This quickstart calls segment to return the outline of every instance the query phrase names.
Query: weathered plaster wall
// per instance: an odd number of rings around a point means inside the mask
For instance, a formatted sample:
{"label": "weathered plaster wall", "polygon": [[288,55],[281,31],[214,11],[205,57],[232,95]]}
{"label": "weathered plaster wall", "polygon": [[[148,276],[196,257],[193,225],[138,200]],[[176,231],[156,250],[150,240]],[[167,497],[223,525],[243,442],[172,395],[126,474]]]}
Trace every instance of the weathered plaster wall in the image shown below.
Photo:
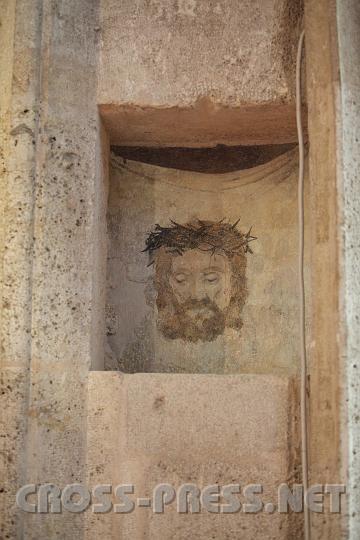
{"label": "weathered plaster wall", "polygon": [[[297,263],[298,235],[297,212],[297,150],[295,149],[263,165],[247,170],[215,175],[168,169],[113,157],[111,167],[108,218],[108,344],[106,368],[130,372],[147,371],[238,373],[297,373],[299,369]],[[148,254],[142,253],[148,233],[157,223],[168,227],[172,221],[183,224],[194,219],[219,221],[224,218],[232,223],[240,219],[238,229],[246,233],[252,226],[252,232],[258,239],[250,244],[254,254],[248,253],[246,271],[248,295],[243,311],[243,326],[241,330],[228,329],[214,341],[191,343],[182,339],[169,340],[163,337],[156,327],[157,312],[155,307],[154,266],[148,267]]]}

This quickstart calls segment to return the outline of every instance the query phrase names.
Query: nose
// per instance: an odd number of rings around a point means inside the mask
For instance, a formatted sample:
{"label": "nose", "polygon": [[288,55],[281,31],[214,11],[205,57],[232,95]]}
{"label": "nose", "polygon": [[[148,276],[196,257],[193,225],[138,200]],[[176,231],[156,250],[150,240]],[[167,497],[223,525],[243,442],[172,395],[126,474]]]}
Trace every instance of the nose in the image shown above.
{"label": "nose", "polygon": [[191,289],[190,294],[192,299],[197,300],[202,300],[206,298],[206,293],[203,282],[202,280],[194,278],[191,285]]}

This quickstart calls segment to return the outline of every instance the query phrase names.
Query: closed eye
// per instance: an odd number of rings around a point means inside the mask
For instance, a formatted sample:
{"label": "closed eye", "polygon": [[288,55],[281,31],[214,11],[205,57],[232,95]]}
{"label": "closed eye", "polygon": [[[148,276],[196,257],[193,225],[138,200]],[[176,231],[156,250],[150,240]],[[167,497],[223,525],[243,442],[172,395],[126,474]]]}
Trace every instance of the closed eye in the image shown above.
{"label": "closed eye", "polygon": [[218,282],[219,278],[218,274],[212,273],[210,274],[205,275],[205,280],[209,283],[213,283],[211,284]]}
{"label": "closed eye", "polygon": [[185,282],[186,280],[186,275],[184,274],[178,274],[174,276],[174,277],[176,281],[176,282],[180,284]]}

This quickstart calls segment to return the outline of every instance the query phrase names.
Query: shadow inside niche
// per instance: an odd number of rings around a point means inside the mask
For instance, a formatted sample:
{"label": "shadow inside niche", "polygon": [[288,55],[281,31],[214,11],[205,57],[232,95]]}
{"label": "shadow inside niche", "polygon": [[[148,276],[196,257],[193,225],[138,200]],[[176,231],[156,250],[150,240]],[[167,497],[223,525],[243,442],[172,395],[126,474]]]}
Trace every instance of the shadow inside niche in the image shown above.
{"label": "shadow inside niche", "polygon": [[253,146],[233,146],[219,145],[209,148],[160,147],[148,147],[112,146],[111,149],[114,154],[123,158],[168,168],[214,174],[230,172],[252,168],[263,164],[294,148],[297,144],[290,144]]}

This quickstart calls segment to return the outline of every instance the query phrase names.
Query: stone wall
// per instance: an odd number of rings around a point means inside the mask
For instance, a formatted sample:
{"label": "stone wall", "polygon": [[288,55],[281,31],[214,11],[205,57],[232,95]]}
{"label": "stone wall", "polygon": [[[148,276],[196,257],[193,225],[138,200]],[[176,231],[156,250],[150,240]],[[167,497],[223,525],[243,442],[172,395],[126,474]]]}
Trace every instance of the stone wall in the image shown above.
{"label": "stone wall", "polygon": [[272,144],[296,141],[296,132],[294,103],[296,47],[302,18],[302,0],[257,0],[239,2],[222,0],[185,0],[115,1],[103,0],[100,4],[101,44],[99,68],[98,104],[112,144],[180,146],[210,146],[218,143],[229,144]]}
{"label": "stone wall", "polygon": [[[1,170],[5,181],[1,184],[1,475],[5,480],[1,496],[1,532],[6,538],[48,539],[84,537],[84,516],[16,516],[15,489],[25,483],[51,481],[58,484],[85,480],[92,467],[97,468],[98,430],[90,428],[87,445],[88,398],[93,398],[95,410],[89,404],[89,427],[94,415],[111,411],[114,401],[124,395],[121,374],[92,375],[88,395],[88,375],[91,368],[103,369],[108,144],[208,147],[217,144],[266,144],[295,142],[293,69],[301,14],[297,2],[77,2],[36,0],[1,1]],[[339,243],[342,162],[338,161],[340,116],[357,105],[344,98],[340,109],[337,97],[340,93],[337,30],[348,34],[344,5],[339,13],[339,28],[335,19],[335,2],[329,0],[306,0],[308,94],[310,104],[311,259],[313,274],[311,355],[311,464],[314,481],[338,481],[347,466],[342,455],[349,438],[342,407],[350,395],[350,425],[356,430],[357,416],[355,390],[350,390],[356,357],[356,332],[348,334],[348,393],[341,393],[339,381],[344,381],[344,330],[357,328],[352,299],[353,281],[347,281],[344,314],[339,318],[344,253]],[[145,406],[153,406],[155,375],[123,376],[131,398],[117,404],[116,411],[125,403],[132,406],[128,419],[132,436]],[[353,223],[356,193],[353,189],[352,150],[343,157],[347,161],[346,225]],[[338,517],[327,521],[321,516],[315,520],[314,538],[340,538]],[[284,391],[277,399],[280,443],[290,435],[289,416],[282,414],[289,405]],[[146,388],[146,376],[153,386],[148,401],[137,400],[137,391]],[[345,123],[340,140],[345,143],[353,133],[350,123]],[[175,377],[163,391],[169,404]],[[282,445],[277,456],[286,471],[285,449]],[[353,271],[356,257],[348,256],[346,269]],[[110,376],[118,382],[112,386],[115,396],[107,392]],[[356,458],[349,469],[350,478],[356,478]],[[351,531],[357,535],[356,513],[352,515]],[[279,388],[271,375],[263,375],[273,388]],[[142,532],[147,522],[134,523],[135,530]],[[344,81],[351,71],[347,64],[342,73]],[[114,448],[111,436],[100,441]],[[285,353],[281,365],[285,372],[288,367]],[[343,49],[340,64],[344,63],[348,44]],[[151,416],[155,423],[162,406]],[[233,375],[234,385],[243,375]]]}
{"label": "stone wall", "polygon": [[[186,540],[191,537],[224,539],[240,537],[244,540],[302,538],[300,515],[263,512],[248,515],[242,511],[231,514],[207,512],[204,508],[200,513],[176,513],[176,501],[166,506],[164,513],[155,514],[151,508],[142,508],[137,505],[140,498],[152,497],[154,488],[159,484],[170,483],[176,490],[184,483],[192,484],[200,489],[216,483],[222,487],[229,484],[240,483],[243,489],[248,483],[262,483],[264,487],[262,501],[277,503],[277,486],[289,478],[298,479],[298,425],[296,421],[296,391],[290,378],[258,375],[241,375],[235,376],[147,374],[126,375],[118,373],[92,372],[89,379],[89,399],[87,473],[88,485],[94,486],[105,481],[115,486],[122,484],[135,484],[135,492],[128,497],[136,504],[133,512],[125,514],[110,512],[103,515],[87,513],[85,539],[90,540],[97,538],[142,538],[168,540]],[[107,395],[115,396],[110,407],[107,402]],[[238,497],[242,504],[246,500],[241,493]],[[119,503],[116,498],[110,497],[114,504]]]}
{"label": "stone wall", "polygon": [[[356,2],[352,1],[344,4],[337,2],[337,13],[339,28],[340,69],[342,82],[341,105],[343,115],[341,144],[343,169],[343,184],[340,190],[341,194],[343,223],[341,244],[344,250],[342,305],[342,325],[347,329],[345,338],[346,348],[346,362],[344,382],[344,392],[348,400],[348,407],[342,411],[342,431],[349,430],[350,442],[343,441],[346,467],[346,474],[349,487],[349,504],[347,509],[349,517],[349,538],[357,538],[360,534],[360,521],[359,516],[360,492],[358,488],[360,480],[360,457],[359,453],[360,439],[359,413],[360,407],[360,379],[358,374],[360,342],[359,314],[360,308],[360,285],[359,276],[360,258],[359,241],[360,193],[359,188],[360,166],[359,143],[360,133],[360,68],[357,52],[360,46],[360,5]],[[347,530],[344,523],[343,530]]]}
{"label": "stone wall", "polygon": [[101,207],[105,216],[106,184],[102,178],[102,140],[106,142],[96,107],[97,21],[97,2],[45,2],[33,0],[18,0],[1,4],[1,27],[5,29],[6,47],[2,56],[4,83],[1,88],[3,125],[2,151],[4,179],[2,184],[1,277],[2,318],[1,323],[1,366],[4,383],[2,395],[1,418],[5,435],[2,439],[2,474],[6,487],[2,490],[1,527],[3,538],[72,538],[81,532],[82,516],[69,517],[50,515],[44,521],[39,515],[16,514],[15,493],[21,484],[49,481],[60,484],[83,479],[86,441],[86,403],[87,375],[91,365],[96,365],[102,354],[104,302],[102,298],[104,279],[100,279],[106,256],[102,251],[105,221],[101,217]]}

